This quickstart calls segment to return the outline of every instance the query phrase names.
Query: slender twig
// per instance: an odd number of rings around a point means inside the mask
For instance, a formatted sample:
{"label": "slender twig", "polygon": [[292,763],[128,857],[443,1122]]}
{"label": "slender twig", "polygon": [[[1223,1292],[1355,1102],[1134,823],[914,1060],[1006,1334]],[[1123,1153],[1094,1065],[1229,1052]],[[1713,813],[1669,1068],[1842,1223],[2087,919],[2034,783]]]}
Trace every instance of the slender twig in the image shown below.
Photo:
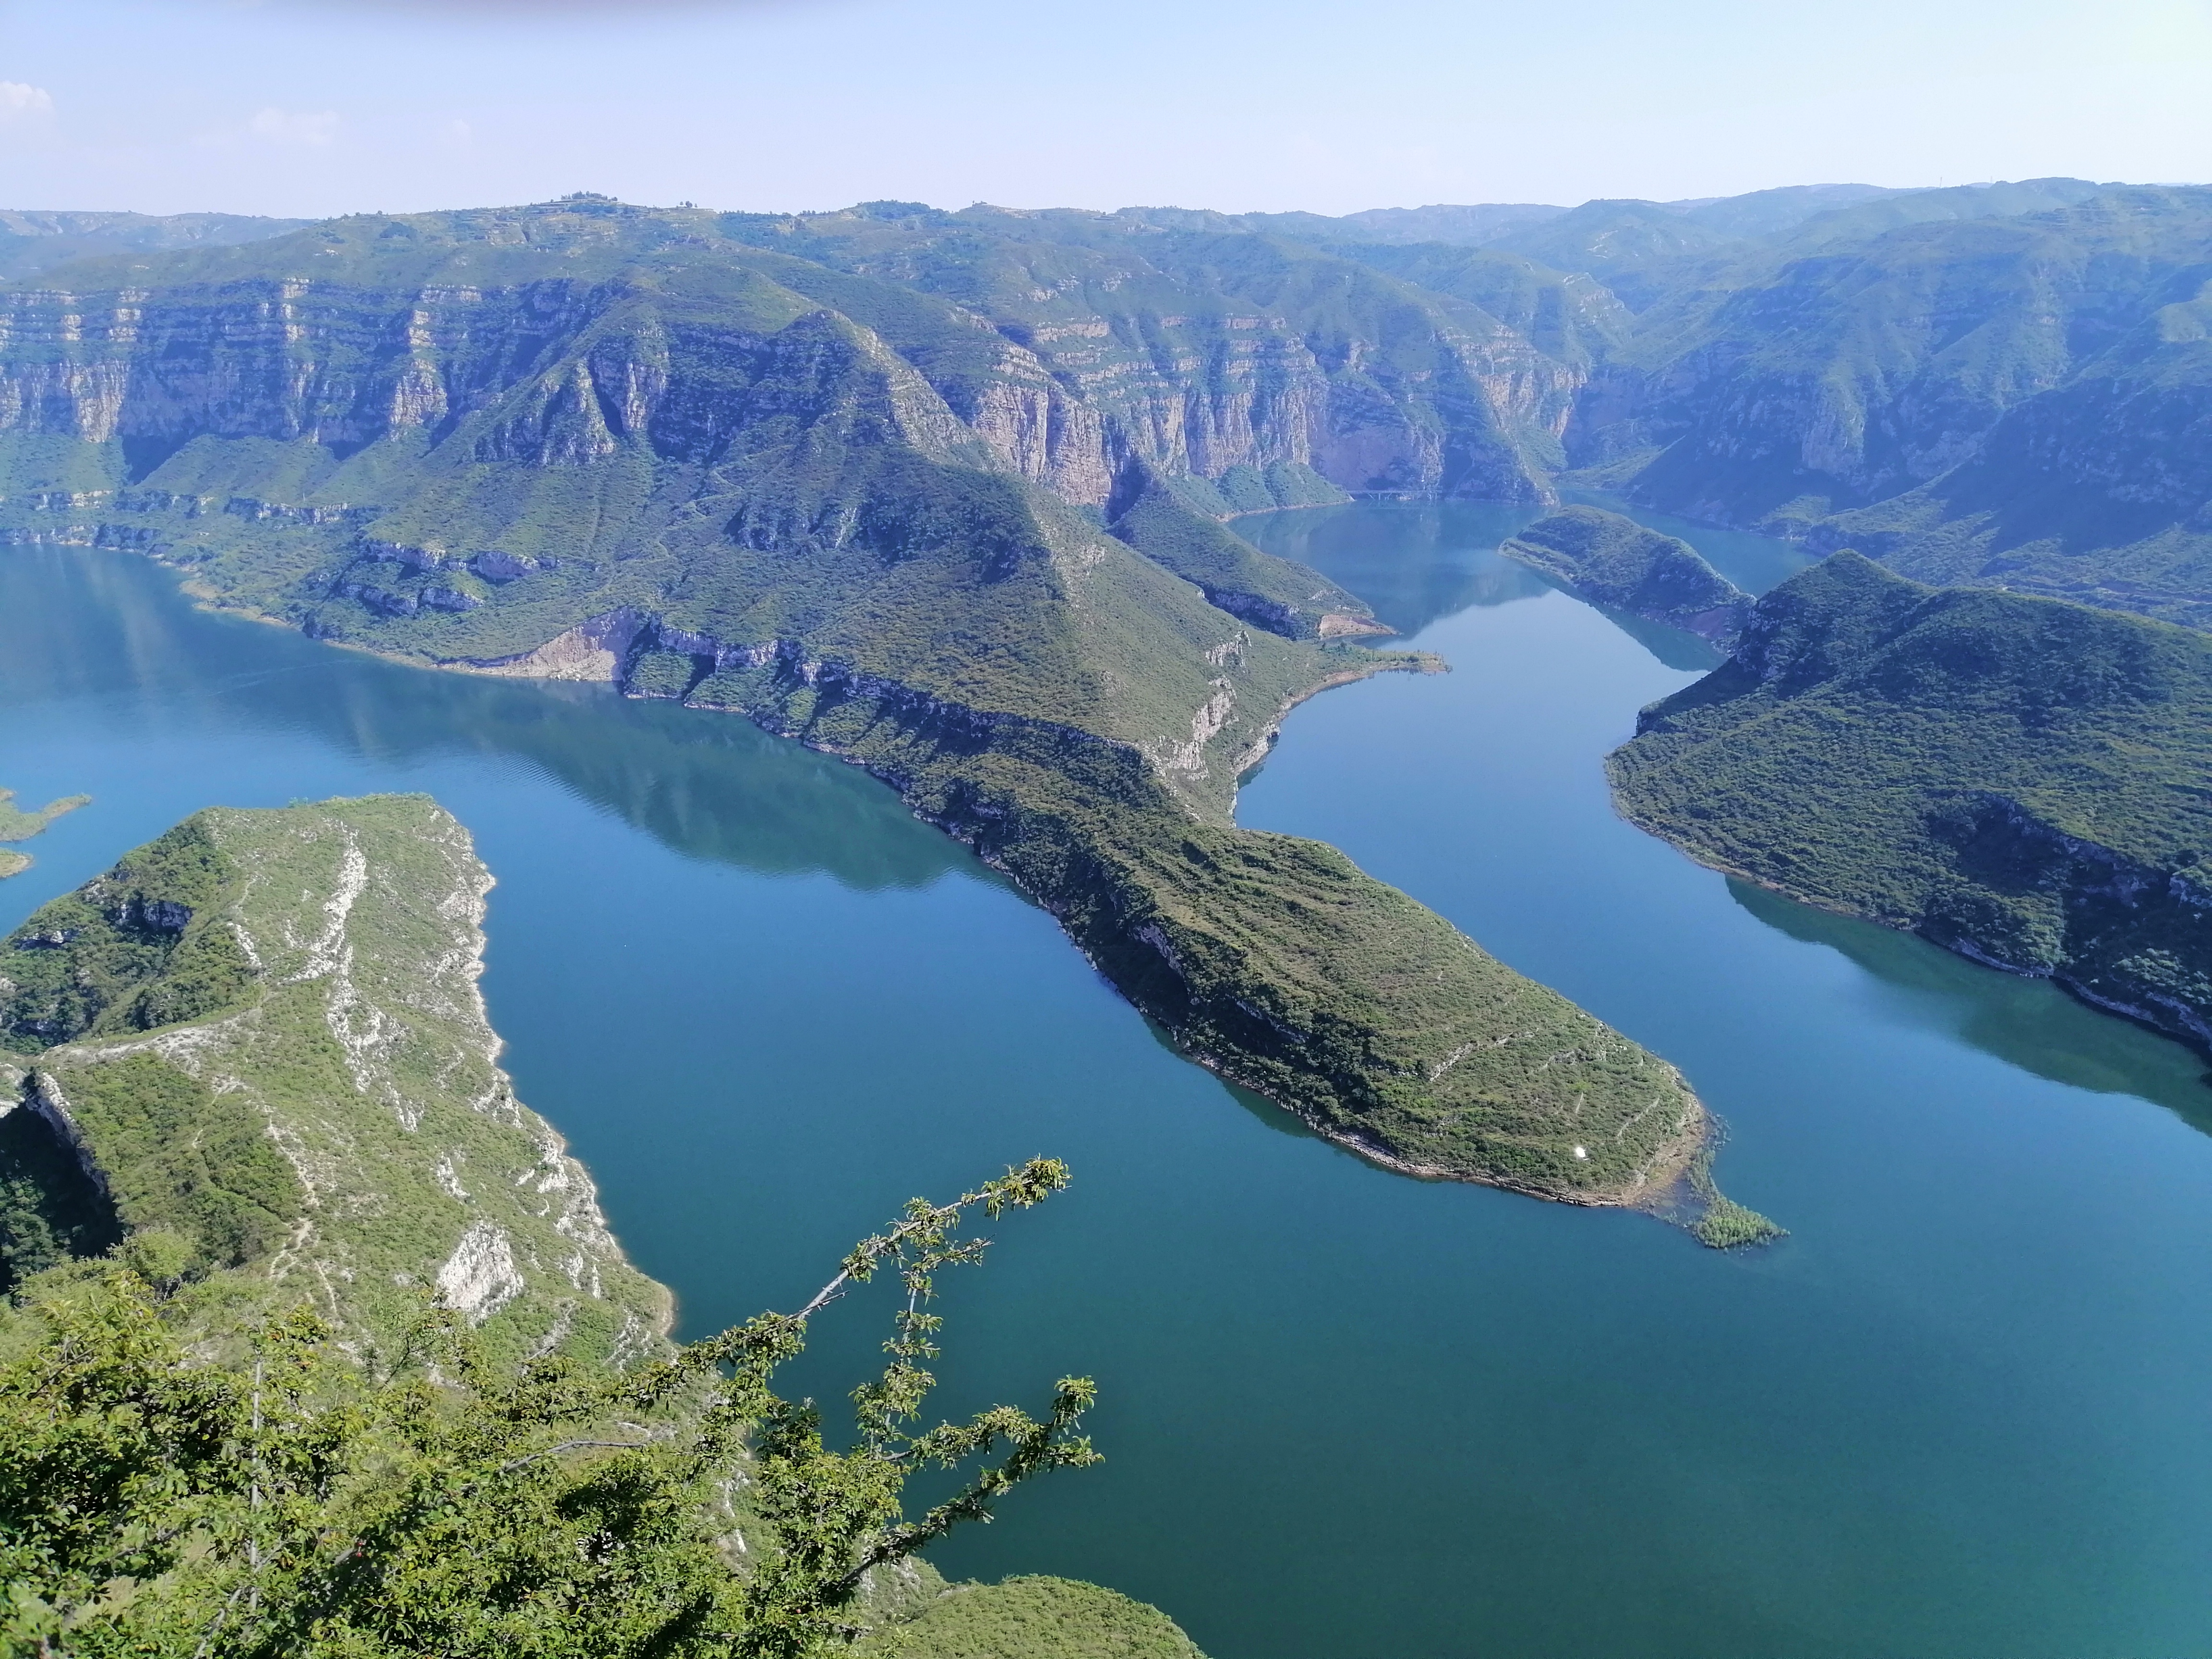
{"label": "slender twig", "polygon": [[649,1445],[650,1442],[621,1442],[591,1439],[573,1439],[512,1460],[500,1467],[497,1473],[504,1474],[538,1459],[558,1455],[569,1450],[583,1449],[641,1449]]}

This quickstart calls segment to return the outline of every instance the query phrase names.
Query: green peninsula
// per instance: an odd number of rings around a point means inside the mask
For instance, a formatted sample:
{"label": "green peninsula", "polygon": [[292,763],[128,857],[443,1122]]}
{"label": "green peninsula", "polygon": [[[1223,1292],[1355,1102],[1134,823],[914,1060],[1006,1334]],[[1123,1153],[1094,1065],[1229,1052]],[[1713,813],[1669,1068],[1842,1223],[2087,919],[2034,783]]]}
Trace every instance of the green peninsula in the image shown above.
{"label": "green peninsula", "polygon": [[[343,219],[252,244],[68,266],[0,295],[17,324],[0,353],[0,380],[135,388],[99,408],[33,399],[0,435],[0,538],[142,550],[186,572],[196,595],[347,645],[476,673],[573,679],[747,715],[772,730],[859,762],[1015,879],[1187,1053],[1387,1166],[1589,1204],[1643,1203],[1684,1172],[1708,1133],[1706,1113],[1676,1071],[1320,844],[1236,826],[1235,787],[1299,698],[1372,672],[1437,665],[1345,642],[1376,627],[1363,605],[1314,571],[1253,549],[1221,525],[1223,514],[1393,484],[1532,498],[1534,429],[1486,392],[1526,350],[1493,319],[1307,248],[1110,216],[938,215],[895,204],[793,220],[635,209],[592,198],[522,209]],[[1166,401],[1191,411],[1166,437],[1152,416]]]}
{"label": "green peninsula", "polygon": [[[210,810],[196,815],[77,891],[44,906],[0,945],[0,1047],[16,1152],[14,1208],[0,1219],[0,1273],[10,1279],[128,1234],[158,1228],[179,1238],[194,1270],[235,1269],[282,1297],[304,1299],[365,1353],[391,1346],[429,1292],[442,1294],[501,1354],[556,1349],[601,1361],[656,1352],[668,1328],[668,1295],[629,1265],[604,1225],[591,1182],[550,1127],[514,1098],[478,991],[487,876],[464,830],[426,797],[392,796],[264,811]],[[56,1144],[69,1152],[79,1180],[38,1181]]]}
{"label": "green peninsula", "polygon": [[[42,832],[52,821],[89,803],[90,796],[80,795],[58,799],[36,812],[27,812],[14,805],[14,791],[0,787],[0,843],[25,841]],[[21,872],[33,863],[30,855],[0,846],[0,880]]]}
{"label": "green peninsula", "polygon": [[1995,968],[2053,979],[2086,1000],[2206,1048],[2212,1042],[2212,635],[2111,611],[1999,592],[1928,588],[1844,551],[1795,576],[1759,601],[1734,657],[1710,676],[1643,711],[1637,736],[1607,761],[1615,800],[1623,815],[1702,860],[1808,902],[1907,929]]}
{"label": "green peninsula", "polygon": [[[842,1461],[791,1427],[811,1417],[759,1394],[774,1366],[804,1346],[806,1316],[771,1315],[687,1350],[668,1341],[671,1297],[629,1263],[603,1220],[591,1180],[550,1126],[514,1099],[477,991],[487,874],[460,825],[425,796],[390,796],[195,815],[0,941],[0,1434],[13,1478],[0,1482],[0,1566],[13,1592],[0,1616],[6,1645],[63,1654],[204,1650],[228,1628],[238,1651],[496,1652],[565,1636],[592,1650],[726,1655],[737,1634],[781,1619],[791,1639],[745,1650],[915,1655],[1203,1659],[1164,1613],[1065,1578],[950,1586],[913,1551],[944,1529],[900,1517],[901,1425],[920,1411],[908,1347],[861,1403],[871,1450]],[[1061,1166],[1041,1163],[865,1242],[817,1305],[872,1262],[925,1274],[975,1258],[981,1242],[949,1245],[961,1209],[1027,1207],[1066,1183]],[[1072,1423],[1091,1385],[1067,1382],[1048,1426],[1001,1407],[983,1419],[1023,1460],[983,1503],[1031,1470],[1096,1461]],[[934,1431],[927,1455],[955,1465],[949,1428]]]}
{"label": "green peninsula", "polygon": [[1697,635],[1724,648],[1735,641],[1751,605],[1751,597],[1735,587],[1686,542],[1645,528],[1623,515],[1586,506],[1573,506],[1539,520],[1502,544],[1499,551],[1533,567],[1595,604]]}

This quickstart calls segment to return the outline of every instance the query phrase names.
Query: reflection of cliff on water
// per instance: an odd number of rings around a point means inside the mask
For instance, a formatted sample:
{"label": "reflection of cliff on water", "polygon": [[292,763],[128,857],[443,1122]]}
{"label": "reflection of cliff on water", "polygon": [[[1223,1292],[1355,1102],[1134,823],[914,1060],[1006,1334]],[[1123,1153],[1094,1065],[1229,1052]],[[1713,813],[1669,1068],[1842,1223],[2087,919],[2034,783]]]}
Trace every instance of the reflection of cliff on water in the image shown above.
{"label": "reflection of cliff on water", "polygon": [[[1528,566],[1495,552],[1498,545],[1545,514],[1545,508],[1489,502],[1361,502],[1351,506],[1249,514],[1233,521],[1236,531],[1268,552],[1310,564],[1361,598],[1401,637],[1410,637],[1439,619],[1474,606],[1493,606],[1537,597],[1559,586]],[[1758,593],[1808,561],[1801,551],[1773,538],[1700,526],[1644,512],[1613,497],[1577,495],[1692,542],[1731,581]],[[1596,607],[1668,666],[1702,673],[1719,665],[1723,655],[1698,637],[1626,613]]]}
{"label": "reflection of cliff on water", "polygon": [[2038,1076],[2094,1092],[2130,1094],[2167,1108],[2197,1129],[2212,1134],[2212,1092],[2203,1060],[2185,1047],[2121,1018],[2094,1010],[2046,980],[2032,979],[1985,968],[1918,938],[1875,924],[1802,906],[1751,884],[1730,878],[1729,895],[1753,916],[1794,939],[1832,946],[1886,987],[1910,994],[1892,999],[1892,1006]]}
{"label": "reflection of cliff on water", "polygon": [[1534,571],[1494,552],[1498,544],[1543,514],[1543,508],[1490,502],[1363,502],[1346,507],[1288,510],[1241,517],[1231,526],[1264,550],[1310,565],[1367,601],[1379,618],[1401,636],[1411,636],[1438,619],[1474,606],[1494,606],[1541,595],[1549,588]]}
{"label": "reflection of cliff on water", "polygon": [[1665,666],[1686,672],[1708,673],[1726,660],[1724,654],[1706,640],[1686,631],[1628,612],[1601,605],[1593,607],[1642,646]]}
{"label": "reflection of cliff on water", "polygon": [[20,708],[43,697],[99,698],[124,720],[181,726],[194,720],[301,731],[365,759],[404,763],[458,751],[523,758],[682,853],[776,875],[823,871],[851,887],[922,886],[971,860],[955,842],[915,820],[892,793],[852,766],[766,733],[741,717],[623,698],[605,686],[496,679],[412,668],[309,641],[289,630],[196,611],[176,592],[173,575],[133,555],[33,547],[0,551],[0,700]]}

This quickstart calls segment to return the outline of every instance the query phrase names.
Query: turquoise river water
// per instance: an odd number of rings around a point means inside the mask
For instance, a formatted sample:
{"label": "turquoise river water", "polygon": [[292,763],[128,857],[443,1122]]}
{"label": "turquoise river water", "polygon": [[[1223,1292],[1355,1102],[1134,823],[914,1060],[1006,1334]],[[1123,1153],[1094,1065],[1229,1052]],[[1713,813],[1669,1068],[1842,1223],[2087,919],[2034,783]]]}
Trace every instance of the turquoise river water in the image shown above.
{"label": "turquoise river water", "polygon": [[[677,1288],[687,1334],[804,1298],[848,1244],[913,1193],[944,1194],[1035,1152],[1067,1158],[1077,1184],[1045,1210],[1002,1222],[990,1261],[951,1285],[944,1408],[1042,1400],[1060,1374],[1097,1376],[1102,1468],[1050,1477],[934,1557],[954,1577],[1045,1571],[1097,1580],[1162,1605],[1217,1659],[1779,1656],[2109,1658],[2212,1652],[2212,1091],[2191,1054],[2031,983],[1728,883],[1613,817],[1599,768],[1639,708],[1711,661],[1694,640],[1606,617],[1487,550],[1529,514],[1501,507],[1369,505],[1246,520],[1246,532],[1329,571],[1455,672],[1370,680],[1304,705],[1243,799],[1244,823],[1324,837],[1676,1063],[1731,1127],[1721,1182],[1792,1231],[1771,1250],[1717,1255],[1658,1221],[1381,1173],[1173,1055],[1030,904],[860,772],[723,716],[623,700],[600,688],[488,681],[400,667],[189,607],[163,570],[120,554],[0,550],[0,781],[31,801],[88,790],[96,801],[28,845],[38,866],[0,888],[1,927],[195,809],[389,789],[429,790],[470,826],[495,875],[485,989],[521,1095],[568,1133],[639,1265]],[[834,1401],[875,1357],[883,1309],[863,1297],[836,1309],[792,1381]],[[1673,525],[1742,583],[1765,587],[1796,562],[1778,544]]]}

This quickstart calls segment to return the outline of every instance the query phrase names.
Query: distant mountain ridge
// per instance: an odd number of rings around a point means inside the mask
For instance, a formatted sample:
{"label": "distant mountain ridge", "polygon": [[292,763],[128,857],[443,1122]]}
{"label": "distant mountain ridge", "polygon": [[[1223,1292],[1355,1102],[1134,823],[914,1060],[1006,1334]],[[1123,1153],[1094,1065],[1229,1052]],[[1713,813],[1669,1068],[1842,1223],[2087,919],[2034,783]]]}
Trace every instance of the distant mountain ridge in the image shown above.
{"label": "distant mountain ridge", "polygon": [[312,221],[207,212],[164,216],[111,212],[0,210],[0,281],[19,278],[82,258],[201,246],[228,246],[258,240],[301,228]]}

